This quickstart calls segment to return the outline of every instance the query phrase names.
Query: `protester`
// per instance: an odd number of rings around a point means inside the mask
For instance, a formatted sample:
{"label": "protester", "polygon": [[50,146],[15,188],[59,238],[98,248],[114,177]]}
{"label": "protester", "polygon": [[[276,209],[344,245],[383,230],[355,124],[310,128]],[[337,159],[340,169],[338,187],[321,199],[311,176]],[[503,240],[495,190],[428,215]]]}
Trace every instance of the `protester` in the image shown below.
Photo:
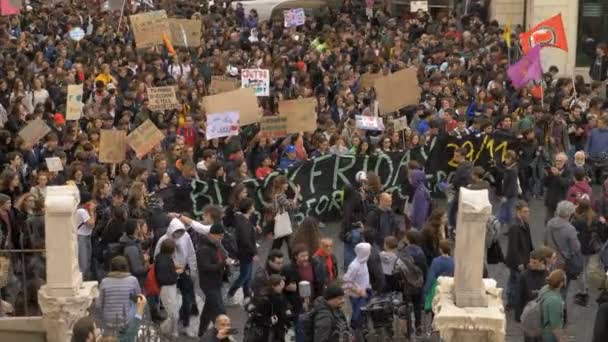
{"label": "protester", "polygon": [[209,329],[205,329],[205,333],[201,336],[201,341],[206,342],[227,342],[231,341],[231,336],[233,333],[231,326],[231,321],[229,317],[224,314],[220,314],[215,318],[213,327]]}
{"label": "protester", "polygon": [[530,252],[533,252],[533,246],[529,221],[530,213],[529,205],[525,202],[520,200],[516,204],[515,208],[516,216],[515,223],[509,227],[508,234],[508,245],[507,254],[505,260],[505,265],[509,268],[510,273],[507,285],[507,296],[508,300],[507,307],[513,307],[515,304],[516,287],[519,281],[520,274],[525,269],[530,257]]}
{"label": "protester", "polygon": [[352,314],[351,312],[350,324],[353,329],[358,329],[366,322],[362,321],[364,317],[361,309],[367,302],[371,293],[370,277],[367,263],[371,250],[371,245],[365,242],[361,242],[355,248],[356,258],[350,264],[347,271],[343,277],[344,284],[350,298]]}
{"label": "protester", "polygon": [[162,323],[161,328],[162,332],[173,337],[178,337],[178,332],[179,312],[177,292],[177,285],[178,275],[184,271],[182,267],[176,267],[172,259],[176,248],[176,244],[174,240],[170,239],[165,239],[160,246],[160,253],[156,256],[155,263],[155,271],[157,284],[160,288],[160,299],[168,315],[167,319]]}
{"label": "protester", "polygon": [[131,275],[128,268],[127,260],[122,256],[115,256],[112,260],[109,274],[103,279],[99,287],[99,291],[100,295],[96,302],[97,307],[100,311],[105,323],[109,327],[121,327],[131,320],[133,316],[135,308],[132,298],[136,298],[141,293],[141,289],[136,278]]}
{"label": "protester", "polygon": [[565,338],[563,329],[564,323],[564,302],[560,293],[560,289],[566,286],[566,275],[564,271],[560,270],[555,270],[549,274],[546,280],[547,284],[540,290],[539,297],[542,298],[542,308],[541,306],[543,320],[542,323],[543,330],[542,337],[542,341],[553,342],[561,341]]}
{"label": "protester", "polygon": [[[548,275],[548,273],[543,251],[538,248],[530,253],[529,261],[525,269],[521,274],[518,280],[513,305],[515,321],[519,322],[524,308],[527,303],[536,298],[541,288],[546,284],[545,280]],[[534,342],[532,338],[525,336],[525,342]]]}
{"label": "protester", "polygon": [[325,290],[322,297],[318,297],[314,303],[314,308],[316,311],[314,318],[314,341],[327,342],[332,341],[339,337],[343,326],[346,324],[346,319],[342,310],[345,301],[343,289],[336,285],[330,285]]}

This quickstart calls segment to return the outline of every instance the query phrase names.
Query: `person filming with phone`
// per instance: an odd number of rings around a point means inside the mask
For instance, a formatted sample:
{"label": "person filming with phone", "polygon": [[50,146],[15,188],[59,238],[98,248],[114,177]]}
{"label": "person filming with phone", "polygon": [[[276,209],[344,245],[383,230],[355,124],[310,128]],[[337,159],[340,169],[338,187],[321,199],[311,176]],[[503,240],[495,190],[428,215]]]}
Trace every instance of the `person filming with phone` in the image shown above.
{"label": "person filming with phone", "polygon": [[201,342],[223,342],[234,341],[233,335],[237,334],[237,329],[231,327],[231,320],[228,316],[224,314],[219,314],[216,318],[214,322],[214,326],[206,331],[202,338],[201,337]]}

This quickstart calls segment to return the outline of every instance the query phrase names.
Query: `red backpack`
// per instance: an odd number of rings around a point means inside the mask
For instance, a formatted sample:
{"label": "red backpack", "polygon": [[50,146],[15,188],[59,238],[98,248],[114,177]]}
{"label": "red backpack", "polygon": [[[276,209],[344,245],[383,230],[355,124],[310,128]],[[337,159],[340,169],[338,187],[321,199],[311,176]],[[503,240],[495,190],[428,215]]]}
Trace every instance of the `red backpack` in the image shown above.
{"label": "red backpack", "polygon": [[151,265],[147,274],[146,279],[144,285],[144,291],[145,295],[156,296],[160,295],[160,288],[157,281],[155,273],[155,269],[154,265]]}

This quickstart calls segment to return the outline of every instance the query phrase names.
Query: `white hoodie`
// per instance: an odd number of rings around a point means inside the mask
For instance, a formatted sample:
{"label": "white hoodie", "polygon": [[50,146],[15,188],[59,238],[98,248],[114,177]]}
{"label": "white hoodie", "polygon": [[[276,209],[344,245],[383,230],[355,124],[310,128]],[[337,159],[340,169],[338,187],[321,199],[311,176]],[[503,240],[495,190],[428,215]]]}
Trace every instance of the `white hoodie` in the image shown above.
{"label": "white hoodie", "polygon": [[371,244],[363,242],[356,245],[355,250],[356,258],[350,264],[346,273],[343,277],[344,282],[352,284],[358,288],[366,290],[371,288],[370,284],[369,273],[367,263],[369,257],[371,253]]}
{"label": "white hoodie", "polygon": [[173,218],[170,223],[166,233],[162,236],[161,236],[156,245],[154,253],[155,256],[159,254],[161,245],[164,240],[171,238],[173,233],[180,230],[184,230],[184,235],[176,241],[175,239],[176,249],[173,258],[174,264],[184,266],[189,265],[191,277],[196,278],[198,277],[198,268],[195,250],[190,236],[186,231],[185,225],[177,218]]}

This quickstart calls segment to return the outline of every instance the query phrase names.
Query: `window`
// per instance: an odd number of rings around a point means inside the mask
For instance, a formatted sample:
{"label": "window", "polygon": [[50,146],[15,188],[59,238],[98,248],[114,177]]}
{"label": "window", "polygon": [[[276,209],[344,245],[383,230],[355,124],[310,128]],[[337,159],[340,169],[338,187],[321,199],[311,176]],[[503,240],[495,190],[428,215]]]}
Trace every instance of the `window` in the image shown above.
{"label": "window", "polygon": [[603,41],[608,41],[608,3],[604,0],[579,0],[579,9],[576,58],[576,66],[581,67],[590,66],[594,58],[595,50],[595,45]]}

